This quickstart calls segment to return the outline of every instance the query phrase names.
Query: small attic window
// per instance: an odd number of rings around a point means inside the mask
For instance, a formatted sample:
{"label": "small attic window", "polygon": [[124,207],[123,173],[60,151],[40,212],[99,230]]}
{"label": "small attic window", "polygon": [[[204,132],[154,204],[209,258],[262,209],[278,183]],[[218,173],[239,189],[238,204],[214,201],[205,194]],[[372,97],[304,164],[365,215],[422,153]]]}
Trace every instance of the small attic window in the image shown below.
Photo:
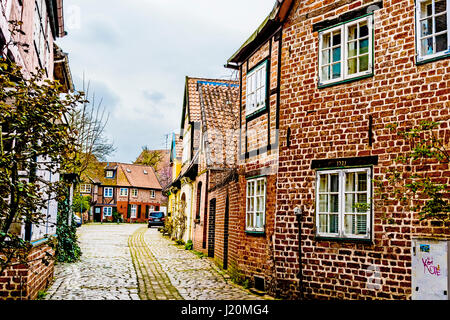
{"label": "small attic window", "polygon": [[114,176],[114,172],[111,170],[107,170],[106,173],[106,177],[108,178],[112,178]]}
{"label": "small attic window", "polygon": [[131,170],[128,168],[125,170],[129,173],[131,173]]}
{"label": "small attic window", "polygon": [[143,173],[147,175],[148,174],[147,170],[143,170]]}

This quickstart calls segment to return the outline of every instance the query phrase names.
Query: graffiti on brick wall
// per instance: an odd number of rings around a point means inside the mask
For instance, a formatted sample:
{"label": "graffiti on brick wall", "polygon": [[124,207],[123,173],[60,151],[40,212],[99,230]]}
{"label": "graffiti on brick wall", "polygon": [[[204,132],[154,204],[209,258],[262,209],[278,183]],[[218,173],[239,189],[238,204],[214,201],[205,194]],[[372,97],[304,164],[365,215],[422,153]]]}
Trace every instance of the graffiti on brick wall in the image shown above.
{"label": "graffiti on brick wall", "polygon": [[440,264],[436,265],[435,265],[432,257],[428,257],[426,258],[422,258],[422,262],[424,267],[424,272],[426,275],[427,271],[430,275],[440,276],[441,274]]}

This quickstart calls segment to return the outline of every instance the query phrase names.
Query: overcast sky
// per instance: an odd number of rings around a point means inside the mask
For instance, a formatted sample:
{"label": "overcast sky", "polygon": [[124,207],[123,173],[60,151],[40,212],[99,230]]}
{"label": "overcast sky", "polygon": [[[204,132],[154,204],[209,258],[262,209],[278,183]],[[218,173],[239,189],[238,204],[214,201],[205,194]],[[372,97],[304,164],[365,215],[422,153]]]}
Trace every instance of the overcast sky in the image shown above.
{"label": "overcast sky", "polygon": [[165,148],[165,135],[179,130],[180,126],[185,76],[229,79],[233,76],[232,71],[222,66],[256,29],[273,8],[275,0],[97,0],[64,0],[65,28],[69,35],[56,41],[68,55],[76,89],[81,90],[83,73],[91,83],[91,88],[96,94],[96,99],[103,96],[103,104],[111,115],[105,132],[117,149],[116,153],[108,157],[108,161],[133,162],[146,144],[151,149]]}

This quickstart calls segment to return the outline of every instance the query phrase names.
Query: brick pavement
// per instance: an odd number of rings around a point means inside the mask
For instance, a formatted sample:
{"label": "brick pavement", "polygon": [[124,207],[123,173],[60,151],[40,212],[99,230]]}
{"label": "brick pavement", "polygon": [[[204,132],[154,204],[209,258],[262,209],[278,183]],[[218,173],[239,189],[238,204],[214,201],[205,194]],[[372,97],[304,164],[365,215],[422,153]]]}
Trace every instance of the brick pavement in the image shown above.
{"label": "brick pavement", "polygon": [[149,229],[141,224],[88,224],[79,228],[79,239],[83,254],[80,262],[69,264],[58,264],[55,269],[55,281],[47,292],[47,300],[167,300],[257,300],[262,298],[227,281],[217,270],[210,258],[200,258],[192,252],[176,245],[171,241],[164,237],[154,228]]}

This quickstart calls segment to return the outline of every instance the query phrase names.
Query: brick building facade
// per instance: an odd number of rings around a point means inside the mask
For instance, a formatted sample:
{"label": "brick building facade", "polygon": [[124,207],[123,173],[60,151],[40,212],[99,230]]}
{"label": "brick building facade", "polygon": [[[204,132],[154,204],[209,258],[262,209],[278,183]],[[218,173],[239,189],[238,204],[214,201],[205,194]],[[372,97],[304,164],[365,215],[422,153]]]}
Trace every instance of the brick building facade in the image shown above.
{"label": "brick building facade", "polygon": [[286,14],[285,4],[281,9],[276,5],[273,11],[253,35],[228,61],[228,67],[239,70],[240,92],[240,114],[238,165],[238,174],[236,186],[230,185],[231,189],[236,188],[239,198],[235,200],[237,207],[230,211],[230,219],[235,227],[235,231],[229,234],[230,241],[236,244],[236,260],[232,262],[235,270],[230,272],[237,274],[246,279],[256,288],[262,291],[269,290],[276,286],[273,254],[275,225],[278,163],[279,121],[281,94],[279,89],[281,48],[280,44],[281,24],[273,21],[273,15],[281,15]]}
{"label": "brick building facade", "polygon": [[[278,1],[270,15],[252,36],[228,61],[228,67],[240,70],[242,87],[241,120],[241,159],[239,163],[239,194],[248,199],[248,177],[265,177],[267,183],[264,233],[256,239],[242,229],[230,238],[238,237],[244,262],[237,267],[250,281],[255,275],[265,277],[265,288],[269,293],[283,298],[356,299],[410,299],[412,292],[412,239],[417,238],[450,239],[448,224],[438,221],[423,221],[406,206],[396,205],[383,206],[374,180],[386,183],[389,170],[399,167],[394,160],[411,150],[411,146],[387,126],[397,124],[400,130],[419,126],[422,120],[440,122],[435,132],[447,150],[449,141],[450,81],[448,15],[449,1],[325,1]],[[266,103],[273,112],[260,108],[256,97],[256,114],[248,116],[247,87],[254,84],[247,79],[265,64],[267,84]],[[448,185],[450,174],[448,162],[438,163],[418,163],[402,169],[429,176],[436,182]],[[245,199],[240,199],[239,221],[243,221],[246,210]],[[301,213],[301,226],[299,230],[296,213]],[[258,139],[253,138],[251,129],[256,131]],[[357,208],[360,203],[368,204],[365,208]],[[270,157],[278,149],[279,157]],[[260,150],[266,144],[274,147]],[[251,150],[260,151],[252,155]]]}
{"label": "brick building facade", "polygon": [[[387,125],[396,123],[402,128],[418,127],[422,120],[441,122],[436,134],[449,146],[449,102],[450,66],[447,54],[435,44],[434,53],[420,51],[417,31],[431,33],[416,26],[418,9],[413,1],[316,1],[309,3],[296,1],[283,27],[283,43],[280,121],[280,149],[278,189],[290,192],[278,192],[275,243],[275,254],[279,295],[290,296],[298,294],[298,227],[293,216],[294,207],[302,208],[302,243],[303,286],[306,297],[325,298],[372,298],[407,299],[411,297],[412,286],[411,281],[412,237],[431,237],[445,239],[450,236],[448,225],[435,221],[422,221],[405,206],[396,205],[381,208],[376,204],[381,200],[372,179],[386,181],[388,170],[396,167],[395,159],[409,151],[410,147],[403,139],[388,129]],[[350,187],[350,191],[359,191],[372,206],[365,214],[351,215],[356,211],[347,207],[347,184],[351,184],[351,177],[358,178],[358,189]],[[332,183],[333,175],[346,185],[345,190],[337,187],[339,209],[334,211],[332,202],[322,205],[320,197],[325,197],[321,183]],[[429,170],[427,174],[448,184],[450,177],[448,163],[428,168],[419,162],[410,169],[417,173]],[[327,60],[330,34],[349,47],[341,51],[347,62],[335,57]],[[444,1],[429,1],[422,4],[421,15],[426,16],[426,6],[434,5],[436,14],[446,8]],[[330,223],[321,225],[322,217],[331,212],[340,218],[336,231]],[[333,76],[323,73],[328,62],[342,61],[342,70],[327,69]],[[370,279],[376,269],[380,287],[370,287]],[[347,217],[357,217],[356,229],[347,221]],[[353,39],[358,42],[359,50],[353,53]],[[358,65],[353,65],[352,57],[358,55]]]}
{"label": "brick building facade", "polygon": [[149,212],[157,211],[161,210],[161,204],[166,200],[162,194],[162,188],[153,168],[149,166],[119,163],[104,163],[100,162],[88,170],[80,187],[80,195],[91,195],[91,211],[87,220],[96,222],[107,221],[113,221],[115,212],[125,222],[147,222]]}

